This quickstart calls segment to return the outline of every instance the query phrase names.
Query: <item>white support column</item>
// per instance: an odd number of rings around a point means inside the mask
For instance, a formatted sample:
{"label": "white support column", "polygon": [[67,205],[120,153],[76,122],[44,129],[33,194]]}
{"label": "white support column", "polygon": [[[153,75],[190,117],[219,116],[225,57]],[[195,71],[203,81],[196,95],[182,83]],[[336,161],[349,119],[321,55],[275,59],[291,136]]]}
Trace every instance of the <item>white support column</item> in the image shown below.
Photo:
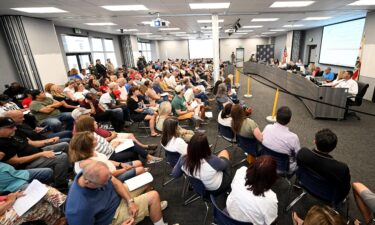
{"label": "white support column", "polygon": [[213,14],[212,17],[212,32],[213,50],[213,72],[214,82],[216,82],[219,78],[220,72],[219,63],[220,65],[219,54],[219,27],[218,16],[217,14]]}

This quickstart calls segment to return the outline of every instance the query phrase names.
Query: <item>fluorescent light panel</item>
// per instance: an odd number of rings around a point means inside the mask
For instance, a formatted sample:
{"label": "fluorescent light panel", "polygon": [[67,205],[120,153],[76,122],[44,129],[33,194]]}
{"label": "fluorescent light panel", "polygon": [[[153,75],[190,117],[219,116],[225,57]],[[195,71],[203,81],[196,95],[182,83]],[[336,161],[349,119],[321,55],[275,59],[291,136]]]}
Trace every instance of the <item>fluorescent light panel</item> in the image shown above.
{"label": "fluorescent light panel", "polygon": [[[212,23],[212,20],[197,20],[198,23]],[[224,19],[219,19],[218,22],[220,23],[224,22]]]}
{"label": "fluorescent light panel", "polygon": [[[212,27],[210,26],[206,26],[208,27],[201,27],[202,30],[212,30]],[[221,29],[221,27],[218,28]]]}
{"label": "fluorescent light panel", "polygon": [[302,27],[305,25],[301,24],[296,24],[292,25],[284,25],[283,27],[289,28],[298,27]]}
{"label": "fluorescent light panel", "polygon": [[333,18],[331,17],[308,17],[302,20],[306,20],[309,21],[314,20],[325,20]]}
{"label": "fluorescent light panel", "polygon": [[177,28],[159,28],[159,30],[164,31],[169,31],[180,30],[180,28],[179,28],[175,27]]}
{"label": "fluorescent light panel", "polygon": [[244,33],[253,32],[253,30],[237,30],[238,33]]}
{"label": "fluorescent light panel", "polygon": [[285,31],[285,29],[270,29],[271,32],[281,32]]}
{"label": "fluorescent light panel", "polygon": [[10,8],[13,10],[29,13],[66,13],[67,11],[59,9],[60,8],[52,7],[27,7],[25,8]]}
{"label": "fluorescent light panel", "polygon": [[151,35],[153,33],[136,33],[136,35]]}
{"label": "fluorescent light panel", "polygon": [[347,5],[354,6],[362,6],[375,5],[375,1],[373,0],[359,0],[354,2]]}
{"label": "fluorescent light panel", "polygon": [[152,23],[152,21],[143,21],[140,23],[147,25],[151,25]]}
{"label": "fluorescent light panel", "polygon": [[262,32],[263,35],[275,34],[277,32]]}
{"label": "fluorescent light panel", "polygon": [[185,34],[187,33],[182,31],[180,32],[170,32],[170,34]]}
{"label": "fluorescent light panel", "polygon": [[229,8],[230,4],[230,2],[225,2],[221,3],[189,3],[190,8],[193,9],[224,9]]}
{"label": "fluorescent light panel", "polygon": [[279,20],[279,18],[254,18],[250,21],[253,22],[271,22]]}
{"label": "fluorescent light panel", "polygon": [[101,7],[110,11],[139,11],[148,10],[148,8],[143,5],[103,5],[105,6],[101,6]]}
{"label": "fluorescent light panel", "polygon": [[249,26],[242,26],[242,28],[249,29],[261,28],[264,26],[262,25],[251,25]]}
{"label": "fluorescent light panel", "polygon": [[110,22],[99,22],[95,23],[85,23],[86,25],[95,26],[110,26],[117,25],[117,24]]}
{"label": "fluorescent light panel", "polygon": [[283,8],[300,7],[305,7],[310,5],[314,3],[316,1],[276,1],[269,7],[272,8]]}

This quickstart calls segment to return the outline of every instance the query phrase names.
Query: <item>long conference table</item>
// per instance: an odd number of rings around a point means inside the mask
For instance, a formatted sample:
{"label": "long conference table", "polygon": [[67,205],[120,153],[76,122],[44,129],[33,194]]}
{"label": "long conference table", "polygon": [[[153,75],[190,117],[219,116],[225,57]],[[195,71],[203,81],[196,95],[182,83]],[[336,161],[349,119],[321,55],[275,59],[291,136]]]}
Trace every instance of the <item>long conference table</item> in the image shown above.
{"label": "long conference table", "polygon": [[[345,107],[348,94],[347,93],[347,89],[343,88],[335,88],[319,86],[302,75],[286,71],[279,68],[253,62],[244,62],[243,74],[255,74],[273,83],[279,87],[297,96],[304,104],[314,119],[319,118],[339,119],[344,119]],[[331,105],[323,104],[324,103],[332,104]],[[302,98],[304,97],[309,98],[309,99]],[[340,108],[334,106],[344,107]]]}

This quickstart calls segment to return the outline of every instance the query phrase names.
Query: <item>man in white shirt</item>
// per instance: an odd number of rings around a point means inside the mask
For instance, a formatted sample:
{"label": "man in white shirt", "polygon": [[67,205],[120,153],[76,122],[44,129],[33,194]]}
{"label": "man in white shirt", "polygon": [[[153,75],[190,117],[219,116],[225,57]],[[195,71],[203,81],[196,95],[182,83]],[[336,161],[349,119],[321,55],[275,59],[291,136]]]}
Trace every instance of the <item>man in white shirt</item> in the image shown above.
{"label": "man in white shirt", "polygon": [[342,80],[334,86],[332,87],[339,88],[348,88],[348,93],[353,96],[357,95],[358,93],[358,84],[355,80],[351,79],[353,75],[353,72],[351,71],[345,71],[344,75],[344,79]]}
{"label": "man in white shirt", "polygon": [[295,156],[300,149],[300,142],[298,137],[295,133],[291,132],[287,126],[291,119],[292,115],[290,108],[286,106],[283,106],[278,109],[276,117],[276,123],[268,125],[264,128],[263,133],[263,139],[262,144],[269,149],[273,151],[289,155],[289,173],[292,174],[297,168]]}
{"label": "man in white shirt", "polygon": [[177,85],[176,78],[174,74],[176,73],[175,70],[172,74],[167,72],[167,74],[168,74],[166,78],[167,78],[166,81],[167,85],[173,88],[175,88]]}

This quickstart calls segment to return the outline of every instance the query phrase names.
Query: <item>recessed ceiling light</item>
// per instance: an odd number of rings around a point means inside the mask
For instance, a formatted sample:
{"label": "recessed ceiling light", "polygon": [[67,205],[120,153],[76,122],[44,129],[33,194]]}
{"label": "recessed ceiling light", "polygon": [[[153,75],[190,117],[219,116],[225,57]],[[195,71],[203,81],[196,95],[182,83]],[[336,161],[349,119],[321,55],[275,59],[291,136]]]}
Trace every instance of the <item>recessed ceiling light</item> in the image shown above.
{"label": "recessed ceiling light", "polygon": [[279,18],[254,18],[250,21],[253,22],[270,22],[279,20]]}
{"label": "recessed ceiling light", "polygon": [[[206,27],[201,27],[202,30],[210,30],[213,28],[210,26],[204,26]],[[220,29],[221,29],[221,27],[217,27]]]}
{"label": "recessed ceiling light", "polygon": [[85,23],[86,25],[95,26],[110,26],[117,25],[117,24],[110,22],[99,22],[95,23]]}
{"label": "recessed ceiling light", "polygon": [[261,28],[264,26],[262,25],[251,25],[249,26],[242,26],[242,28],[248,29]]}
{"label": "recessed ceiling light", "polygon": [[151,25],[152,23],[152,21],[143,21],[140,23],[147,25]]}
{"label": "recessed ceiling light", "polygon": [[180,30],[180,28],[176,28],[178,27],[174,28],[159,28],[159,30],[163,31],[167,31]]}
{"label": "recessed ceiling light", "polygon": [[229,8],[230,4],[230,2],[225,2],[221,3],[189,3],[190,8],[193,9],[222,9]]}
{"label": "recessed ceiling light", "polygon": [[136,33],[136,35],[151,35],[153,33]]}
{"label": "recessed ceiling light", "polygon": [[372,0],[360,0],[356,1],[352,3],[351,3],[347,5],[354,6],[362,6],[375,5],[375,2]]}
{"label": "recessed ceiling light", "polygon": [[137,11],[148,10],[148,8],[143,5],[103,5],[105,6],[101,6],[101,7],[110,11]]}
{"label": "recessed ceiling light", "polygon": [[271,32],[281,32],[285,31],[285,29],[270,29]]}
{"label": "recessed ceiling light", "polygon": [[292,25],[284,25],[283,27],[289,28],[294,27],[302,27],[305,25],[301,24],[296,24]]}
{"label": "recessed ceiling light", "polygon": [[27,7],[25,8],[10,8],[13,10],[29,13],[66,13],[67,11],[59,9],[60,8],[52,7]]}
{"label": "recessed ceiling light", "polygon": [[272,8],[283,8],[300,7],[305,7],[310,5],[314,3],[316,1],[276,1],[269,7]]}
{"label": "recessed ceiling light", "polygon": [[274,34],[277,32],[264,32],[261,34],[265,35]]}
{"label": "recessed ceiling light", "polygon": [[138,29],[117,29],[117,31],[121,31],[122,30],[124,32],[131,32],[138,31]]}
{"label": "recessed ceiling light", "polygon": [[237,30],[238,33],[244,33],[253,32],[253,30]]}
{"label": "recessed ceiling light", "polygon": [[333,17],[308,17],[304,19],[302,20],[326,20],[331,18]]}
{"label": "recessed ceiling light", "polygon": [[[198,23],[212,23],[212,20],[197,20]],[[219,19],[218,22],[220,23],[224,22],[224,19]]]}

